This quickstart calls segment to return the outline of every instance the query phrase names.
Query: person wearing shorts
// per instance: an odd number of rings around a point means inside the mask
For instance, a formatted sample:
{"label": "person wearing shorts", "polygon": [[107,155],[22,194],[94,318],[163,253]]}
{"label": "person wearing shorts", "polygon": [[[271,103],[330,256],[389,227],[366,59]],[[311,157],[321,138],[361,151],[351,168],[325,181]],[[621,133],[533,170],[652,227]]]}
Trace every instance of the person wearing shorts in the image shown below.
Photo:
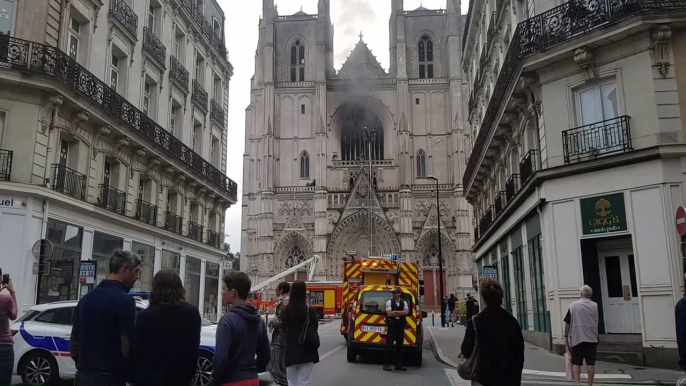
{"label": "person wearing shorts", "polygon": [[581,367],[585,361],[588,371],[588,385],[592,386],[595,374],[595,365],[598,340],[598,322],[599,316],[597,303],[591,300],[592,292],[591,286],[583,285],[580,290],[580,299],[572,303],[564,319],[565,323],[565,339],[566,345],[570,348],[572,359],[572,369],[575,385],[580,386]]}

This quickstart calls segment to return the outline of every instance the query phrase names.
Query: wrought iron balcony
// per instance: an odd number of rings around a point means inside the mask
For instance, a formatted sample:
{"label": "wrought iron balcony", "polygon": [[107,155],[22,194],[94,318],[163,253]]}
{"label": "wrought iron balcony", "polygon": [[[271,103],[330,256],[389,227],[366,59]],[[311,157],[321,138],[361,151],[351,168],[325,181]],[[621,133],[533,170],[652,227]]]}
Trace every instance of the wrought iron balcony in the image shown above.
{"label": "wrought iron balcony", "polygon": [[522,185],[526,184],[536,171],[538,171],[540,167],[539,160],[539,152],[537,149],[533,149],[528,152],[521,161],[519,167]]}
{"label": "wrought iron balcony", "polygon": [[128,6],[124,0],[112,0],[110,7],[110,15],[114,17],[114,19],[121,23],[124,28],[135,37],[137,37],[138,17],[132,9]]}
{"label": "wrought iron balcony", "polygon": [[485,67],[487,67],[490,59],[489,54],[488,43],[484,43],[482,49],[479,63],[480,65],[480,71],[484,72],[486,71]]}
{"label": "wrought iron balcony", "polygon": [[156,225],[157,221],[157,216],[158,208],[154,205],[141,199],[136,199],[136,209],[135,218],[140,221],[152,225]]}
{"label": "wrought iron balcony", "polygon": [[101,207],[119,214],[125,214],[126,208],[126,193],[113,187],[109,185],[103,184],[99,184],[100,191],[100,195],[98,199],[98,203]]}
{"label": "wrought iron balcony", "polygon": [[223,128],[225,124],[225,111],[222,106],[213,99],[211,101],[211,106],[210,117],[214,120]]}
{"label": "wrought iron balcony", "polygon": [[595,158],[601,155],[619,152],[624,152],[633,150],[631,140],[629,116],[621,116],[616,118],[567,130],[562,132],[564,158],[564,162],[567,163]]}
{"label": "wrought iron balcony", "polygon": [[[512,83],[518,81],[522,62],[527,56],[547,50],[558,44],[592,31],[600,29],[634,15],[646,12],[665,14],[675,10],[686,10],[686,0],[629,0],[625,1],[609,0],[570,0],[561,5],[520,23],[515,30],[496,82],[473,147],[474,151],[469,159],[463,175],[463,185],[470,188],[482,151],[488,148],[486,142],[491,136],[491,129],[499,115],[500,107],[506,104],[507,91]],[[476,88],[472,88],[471,94],[476,95]]]}
{"label": "wrought iron balcony", "polygon": [[493,222],[493,206],[490,206],[486,212],[485,212],[480,221],[479,225],[479,229],[481,233],[481,235],[485,234],[490,228]]}
{"label": "wrought iron balcony", "polygon": [[506,198],[508,205],[514,198],[519,191],[520,187],[519,179],[520,179],[519,174],[512,174],[506,183]]}
{"label": "wrought iron balcony", "polygon": [[204,227],[199,224],[195,223],[196,222],[189,221],[188,226],[188,237],[194,240],[201,242],[203,242],[203,237]]}
{"label": "wrought iron balcony", "polygon": [[0,149],[0,181],[10,181],[11,175],[12,164],[13,156],[13,152],[9,150]]}
{"label": "wrought iron balcony", "polygon": [[169,75],[171,79],[175,82],[187,92],[189,91],[189,73],[187,69],[178,61],[176,57],[172,56],[170,58],[170,71]]}
{"label": "wrought iron balcony", "polygon": [[166,56],[166,47],[148,27],[144,27],[143,31],[144,33],[143,38],[143,48],[162,68],[166,68],[165,64],[166,62],[165,58]]}
{"label": "wrought iron balcony", "polygon": [[195,0],[179,0],[182,7],[190,14],[191,18],[198,24],[203,35],[207,38],[211,45],[217,49],[222,54],[226,54],[226,49],[223,41],[214,31],[210,22],[204,17],[202,8],[200,8]]}
{"label": "wrought iron balcony", "polygon": [[[139,136],[148,141],[153,149],[162,151],[189,167],[200,177],[210,182],[235,202],[237,198],[237,184],[210,163],[156,123],[97,77],[84,68],[62,51],[53,47],[10,37],[7,41],[8,55],[0,55],[0,68],[18,71],[51,80],[88,101],[92,107],[98,109],[107,116],[116,121],[116,126],[128,129],[132,135]],[[86,193],[84,188],[80,193]]]}
{"label": "wrought iron balcony", "polygon": [[206,90],[195,80],[193,80],[193,85],[192,98],[193,102],[197,104],[204,112],[207,112],[208,98],[208,94]]}
{"label": "wrought iron balcony", "polygon": [[170,231],[179,235],[183,234],[182,233],[183,218],[171,212],[167,211],[165,214],[165,218],[164,229]]}
{"label": "wrought iron balcony", "polygon": [[87,176],[65,166],[58,164],[52,164],[52,181],[51,188],[56,191],[81,200],[85,200],[86,194],[86,186]]}
{"label": "wrought iron balcony", "polygon": [[219,233],[211,230],[207,230],[207,244],[214,247],[219,249],[223,249],[223,244]]}
{"label": "wrought iron balcony", "polygon": [[495,218],[497,218],[502,212],[505,208],[507,204],[506,197],[506,192],[504,191],[499,191],[496,196],[494,204],[495,210]]}
{"label": "wrought iron balcony", "polygon": [[489,22],[488,30],[487,35],[489,40],[493,39],[498,30],[497,25],[497,18],[498,14],[497,11],[493,11]]}

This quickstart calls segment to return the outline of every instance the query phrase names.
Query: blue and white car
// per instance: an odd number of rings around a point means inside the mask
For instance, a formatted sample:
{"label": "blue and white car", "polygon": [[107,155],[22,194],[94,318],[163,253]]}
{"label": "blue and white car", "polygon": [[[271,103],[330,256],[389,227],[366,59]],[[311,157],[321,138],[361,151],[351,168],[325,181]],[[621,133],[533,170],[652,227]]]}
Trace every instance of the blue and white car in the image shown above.
{"label": "blue and white car", "polygon": [[[22,377],[23,385],[54,385],[59,384],[59,379],[67,380],[75,378],[76,368],[69,352],[69,341],[73,323],[73,317],[78,301],[64,301],[34,306],[10,327],[14,336],[14,349],[15,355],[14,372]],[[201,333],[201,341],[199,349],[198,366],[193,386],[205,386],[209,384],[212,371],[212,364],[215,350],[216,324],[203,318]],[[136,307],[138,312],[148,308],[147,300],[136,299]]]}

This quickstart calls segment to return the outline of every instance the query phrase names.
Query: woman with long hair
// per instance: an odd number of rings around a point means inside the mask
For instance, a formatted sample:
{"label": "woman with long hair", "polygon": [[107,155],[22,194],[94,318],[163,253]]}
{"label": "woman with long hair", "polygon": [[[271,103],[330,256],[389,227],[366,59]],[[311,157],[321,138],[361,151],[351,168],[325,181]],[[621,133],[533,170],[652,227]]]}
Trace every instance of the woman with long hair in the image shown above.
{"label": "woman with long hair", "polygon": [[282,313],[282,321],[285,334],[285,362],[288,382],[288,386],[309,386],[314,364],[319,362],[318,347],[319,349],[318,320],[315,309],[308,305],[306,297],[307,288],[305,282],[297,280],[293,283],[290,290],[289,300]]}
{"label": "woman with long hair", "polygon": [[186,292],[180,277],[174,270],[166,269],[158,272],[153,278],[152,289],[149,300],[150,306],[138,315],[135,328],[136,366],[135,386],[187,386],[192,383],[196,371],[200,341],[201,319],[198,308],[185,300]]}

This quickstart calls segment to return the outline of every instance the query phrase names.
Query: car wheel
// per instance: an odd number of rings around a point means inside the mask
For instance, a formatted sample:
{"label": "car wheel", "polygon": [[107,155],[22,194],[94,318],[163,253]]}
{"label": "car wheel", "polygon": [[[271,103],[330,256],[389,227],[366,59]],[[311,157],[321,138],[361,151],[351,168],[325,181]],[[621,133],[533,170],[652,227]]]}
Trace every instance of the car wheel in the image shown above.
{"label": "car wheel", "polygon": [[355,349],[353,348],[351,343],[349,342],[348,341],[347,350],[347,361],[351,363],[355,363],[357,359],[357,353]]}
{"label": "car wheel", "polygon": [[53,355],[49,353],[40,351],[36,351],[28,354],[23,360],[19,371],[23,384],[27,385],[44,386],[57,386],[60,382],[58,365]]}
{"label": "car wheel", "polygon": [[210,385],[211,381],[211,377],[213,369],[213,355],[210,353],[204,351],[200,351],[198,358],[197,367],[193,382],[193,386],[206,386]]}

